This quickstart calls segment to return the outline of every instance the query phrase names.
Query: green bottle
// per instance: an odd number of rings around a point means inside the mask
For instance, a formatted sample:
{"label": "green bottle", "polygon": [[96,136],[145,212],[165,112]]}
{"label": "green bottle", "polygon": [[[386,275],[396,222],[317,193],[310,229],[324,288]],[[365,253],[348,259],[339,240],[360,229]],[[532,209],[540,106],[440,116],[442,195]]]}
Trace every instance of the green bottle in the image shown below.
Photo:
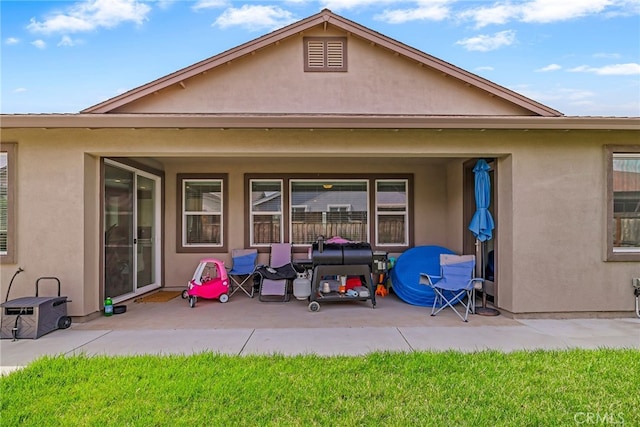
{"label": "green bottle", "polygon": [[113,313],[113,303],[111,297],[107,297],[105,300],[104,305],[104,312],[105,316],[111,316]]}

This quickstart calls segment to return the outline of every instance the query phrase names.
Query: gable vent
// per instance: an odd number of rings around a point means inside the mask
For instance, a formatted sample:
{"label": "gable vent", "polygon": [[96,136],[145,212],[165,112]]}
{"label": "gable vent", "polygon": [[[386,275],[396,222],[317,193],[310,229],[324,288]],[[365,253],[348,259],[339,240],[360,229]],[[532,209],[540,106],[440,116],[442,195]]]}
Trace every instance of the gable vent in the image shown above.
{"label": "gable vent", "polygon": [[307,66],[311,68],[321,68],[325,67],[325,58],[324,51],[325,43],[318,41],[310,41],[307,46],[308,50],[307,57]]}
{"label": "gable vent", "polygon": [[342,68],[344,65],[343,56],[344,58],[344,45],[342,41],[328,41],[326,45],[327,55],[327,67],[332,68]]}
{"label": "gable vent", "polygon": [[303,37],[304,49],[304,71],[321,71],[325,72],[338,71],[347,71],[346,50],[346,37]]}

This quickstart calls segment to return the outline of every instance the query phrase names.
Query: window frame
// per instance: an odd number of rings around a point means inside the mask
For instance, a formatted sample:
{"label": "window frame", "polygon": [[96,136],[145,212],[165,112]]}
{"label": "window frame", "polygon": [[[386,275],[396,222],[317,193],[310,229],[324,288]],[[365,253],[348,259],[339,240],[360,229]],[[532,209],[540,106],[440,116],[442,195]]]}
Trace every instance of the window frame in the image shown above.
{"label": "window frame", "polygon": [[614,232],[614,209],[613,172],[613,162],[616,155],[623,154],[640,155],[640,145],[618,146],[611,145],[605,146],[606,194],[606,208],[607,212],[606,217],[606,261],[640,261],[640,249],[630,249],[618,248],[614,246],[613,234]]}
{"label": "window frame", "polygon": [[7,244],[7,253],[0,253],[0,264],[14,264],[16,261],[16,218],[16,214],[17,210],[16,205],[16,198],[17,174],[16,170],[17,160],[17,143],[11,142],[2,142],[0,152],[7,154]]}
{"label": "window frame", "polygon": [[[291,197],[291,181],[307,180],[312,181],[322,180],[327,181],[351,181],[356,180],[367,181],[368,213],[368,239],[374,250],[383,250],[389,252],[403,252],[414,245],[414,213],[412,209],[413,203],[413,184],[414,174],[326,174],[319,173],[307,174],[300,174],[246,173],[245,178],[245,187],[246,191],[245,204],[245,247],[250,248],[255,248],[261,251],[266,251],[271,244],[252,245],[250,234],[252,226],[250,213],[251,195],[251,181],[256,180],[265,180],[270,181],[281,180],[283,185],[282,204],[282,219],[283,241],[291,242],[291,207],[290,203]],[[393,181],[400,180],[406,182],[407,205],[406,214],[407,219],[406,228],[407,241],[405,245],[389,244],[380,245],[376,243],[378,239],[377,219],[372,216],[376,213],[377,194],[377,181]],[[296,244],[292,246],[294,252],[306,252],[310,244]],[[300,204],[295,206],[299,208]]]}
{"label": "window frame", "polygon": [[411,200],[409,196],[409,192],[410,184],[408,179],[376,179],[374,182],[375,207],[374,211],[375,229],[376,230],[375,237],[375,243],[376,247],[384,248],[389,247],[397,247],[399,243],[380,243],[379,238],[379,220],[380,216],[400,215],[401,211],[393,212],[386,212],[379,209],[381,205],[378,199],[379,194],[378,187],[378,183],[399,182],[403,182],[405,186],[406,201],[403,213],[404,214],[405,228],[404,239],[406,245],[410,240],[410,210]]}
{"label": "window frame", "polygon": [[[352,177],[326,178],[321,175],[306,177],[293,177],[288,179],[288,199],[292,200],[292,194],[295,183],[306,182],[310,182],[319,184],[325,181],[329,187],[321,186],[327,189],[333,188],[335,184],[354,183],[359,183],[364,184],[365,188],[364,192],[367,200],[366,207],[367,224],[366,233],[367,241],[371,241],[372,230],[370,218],[371,216],[371,178]],[[352,204],[338,203],[327,204],[327,213],[331,212],[338,213],[342,212],[348,214],[349,218],[348,222],[352,222],[357,223],[358,221],[352,221],[350,213],[354,212]],[[293,239],[293,231],[291,213],[292,206],[286,206],[286,210],[289,216],[287,224],[288,230],[288,239],[290,243]],[[304,247],[308,247],[310,244],[298,243],[294,243],[293,246]],[[333,208],[338,208],[337,210],[330,210]],[[339,208],[346,208],[343,211]],[[328,238],[332,236],[324,236]]]}
{"label": "window frame", "polygon": [[[304,72],[348,72],[347,37],[316,37],[310,36],[308,37],[303,37],[303,50]],[[332,66],[328,65],[328,53],[327,55],[328,45],[331,42],[338,42],[342,43],[342,66],[340,67]],[[309,65],[309,56],[310,52],[309,45],[312,42],[317,42],[322,43],[323,49],[323,66],[319,67]]]}
{"label": "window frame", "polygon": [[[228,174],[190,173],[181,173],[176,176],[177,197],[176,206],[176,252],[181,253],[226,253],[228,245],[227,243],[228,217]],[[185,227],[184,194],[184,183],[187,181],[221,181],[222,201],[220,228],[220,244],[185,244]]]}
{"label": "window frame", "polygon": [[[285,202],[284,186],[285,184],[283,179],[273,177],[275,178],[249,178],[246,182],[247,187],[246,196],[248,198],[245,219],[246,224],[245,228],[247,231],[245,234],[246,246],[249,248],[270,248],[272,243],[283,243],[285,234],[285,223],[284,206],[288,201]],[[253,182],[263,182],[278,183],[280,186],[281,199],[279,212],[275,211],[254,212],[252,208],[253,206],[252,196],[253,192]],[[265,215],[280,215],[280,235],[279,242],[263,243],[254,243],[254,232],[253,219],[256,214]]]}

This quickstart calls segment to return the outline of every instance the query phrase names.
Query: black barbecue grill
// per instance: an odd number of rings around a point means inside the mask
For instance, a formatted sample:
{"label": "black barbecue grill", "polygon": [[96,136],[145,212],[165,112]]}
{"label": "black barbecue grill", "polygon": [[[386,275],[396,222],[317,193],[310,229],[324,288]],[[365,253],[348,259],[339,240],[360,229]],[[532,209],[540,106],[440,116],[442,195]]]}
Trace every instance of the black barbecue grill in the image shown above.
{"label": "black barbecue grill", "polygon": [[[358,301],[371,300],[374,309],[376,304],[374,291],[371,278],[373,259],[373,252],[369,243],[326,243],[322,237],[312,245],[312,258],[313,272],[309,310],[318,311],[320,307],[319,301]],[[357,295],[338,292],[339,276],[360,277],[364,290],[357,291]],[[329,284],[330,293],[324,291],[324,284]]]}

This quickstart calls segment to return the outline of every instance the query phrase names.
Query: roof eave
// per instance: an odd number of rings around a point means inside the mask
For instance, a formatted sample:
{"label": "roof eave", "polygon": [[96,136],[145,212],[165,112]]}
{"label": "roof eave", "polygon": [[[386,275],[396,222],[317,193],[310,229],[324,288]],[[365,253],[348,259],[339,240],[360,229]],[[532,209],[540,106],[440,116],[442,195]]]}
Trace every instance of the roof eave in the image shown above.
{"label": "roof eave", "polygon": [[22,128],[80,128],[95,129],[99,128],[166,129],[184,129],[188,128],[207,129],[250,129],[254,128],[275,129],[485,129],[501,129],[538,130],[549,129],[572,130],[640,130],[640,117],[574,117],[504,116],[430,116],[378,115],[336,115],[262,114],[255,115],[243,114],[234,115],[184,114],[32,114],[0,115],[1,129]]}

